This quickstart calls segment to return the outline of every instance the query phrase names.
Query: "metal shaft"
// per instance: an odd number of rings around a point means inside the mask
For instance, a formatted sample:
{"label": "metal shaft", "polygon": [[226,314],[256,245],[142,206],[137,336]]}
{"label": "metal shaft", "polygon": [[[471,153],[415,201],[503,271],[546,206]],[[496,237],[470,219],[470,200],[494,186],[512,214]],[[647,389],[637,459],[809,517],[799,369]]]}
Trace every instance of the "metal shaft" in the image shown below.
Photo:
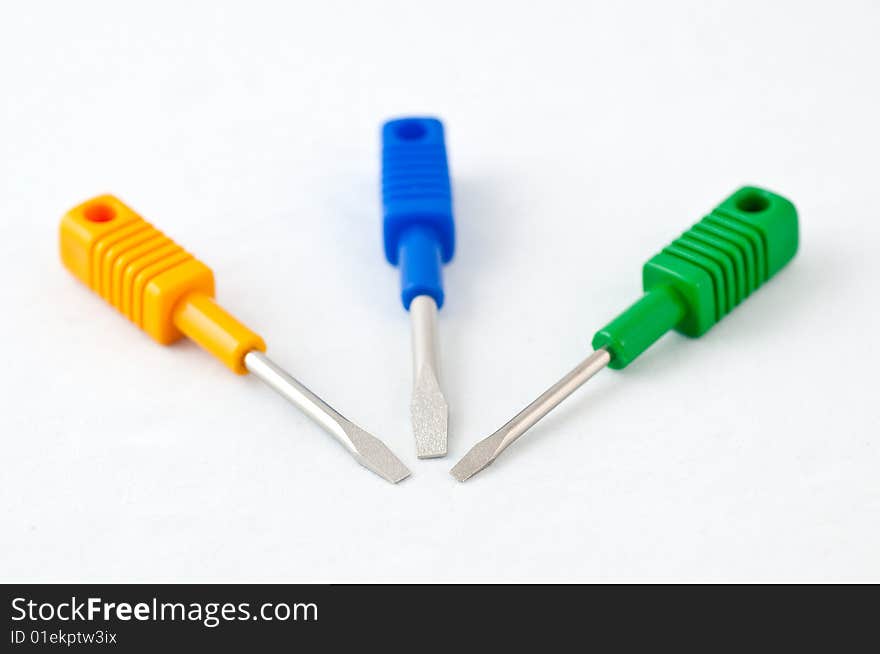
{"label": "metal shaft", "polygon": [[526,407],[501,428],[505,431],[505,437],[499,453],[515,441],[582,385],[607,365],[611,358],[609,353],[604,348],[594,352],[586,359]]}
{"label": "metal shaft", "polygon": [[437,367],[436,346],[436,328],[437,306],[432,297],[425,295],[415,297],[410,305],[413,369],[414,378],[418,376],[419,372],[426,366],[436,371]]}
{"label": "metal shaft", "polygon": [[382,442],[347,419],[261,352],[254,350],[245,354],[244,363],[249,371],[275,391],[300,409],[335,438],[363,465],[392,483],[396,483],[409,476],[410,472],[403,464]]}
{"label": "metal shaft", "polygon": [[413,367],[413,391],[411,405],[411,416],[418,458],[432,458],[445,456],[447,451],[448,406],[440,388],[436,352],[436,325],[437,307],[433,297],[426,295],[420,295],[413,299],[409,308],[411,328]]}
{"label": "metal shaft", "polygon": [[604,348],[599,348],[493,434],[475,445],[450,472],[458,481],[464,481],[489,465],[502,452],[582,385],[610,362],[611,356]]}

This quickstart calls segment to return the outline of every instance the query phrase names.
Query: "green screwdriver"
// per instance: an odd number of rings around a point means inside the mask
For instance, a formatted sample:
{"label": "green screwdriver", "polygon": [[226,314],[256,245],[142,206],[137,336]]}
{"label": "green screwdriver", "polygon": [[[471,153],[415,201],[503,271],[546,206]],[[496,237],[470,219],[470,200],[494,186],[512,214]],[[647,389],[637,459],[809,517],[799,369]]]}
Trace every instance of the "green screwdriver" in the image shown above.
{"label": "green screwdriver", "polygon": [[797,252],[799,236],[797,211],[792,203],[784,197],[758,187],[743,187],[736,191],[705,217],[645,264],[642,275],[644,295],[594,335],[592,343],[593,353],[492,435],[477,443],[449,472],[459,481],[465,481],[488,466],[509,446],[590,378],[604,368],[623,369],[672,328],[689,337],[700,337],[789,262]]}

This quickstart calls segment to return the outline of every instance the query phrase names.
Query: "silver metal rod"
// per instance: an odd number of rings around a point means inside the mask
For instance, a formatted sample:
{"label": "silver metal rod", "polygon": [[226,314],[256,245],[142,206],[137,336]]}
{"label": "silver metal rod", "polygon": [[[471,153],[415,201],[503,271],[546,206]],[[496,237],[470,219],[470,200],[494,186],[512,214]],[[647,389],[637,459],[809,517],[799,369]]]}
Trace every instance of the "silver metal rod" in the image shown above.
{"label": "silver metal rod", "polygon": [[350,445],[345,438],[344,431],[341,425],[347,420],[334,409],[279,366],[273,362],[264,354],[258,351],[250,351],[245,357],[245,365],[249,371],[286,399],[296,406],[343,444],[350,449]]}
{"label": "silver metal rod", "polygon": [[433,297],[422,295],[412,299],[409,310],[411,322],[412,355],[413,363],[413,391],[411,405],[411,417],[418,458],[433,458],[445,456],[447,451],[448,413],[448,406],[440,387],[436,351],[436,327],[437,307]]}
{"label": "silver metal rod", "polygon": [[607,365],[610,361],[610,355],[604,348],[595,351],[571,371],[521,411],[502,427],[505,432],[505,436],[499,449],[499,453],[515,441],[582,385]]}
{"label": "silver metal rod", "polygon": [[254,350],[245,355],[244,361],[246,369],[283,397],[299,408],[341,443],[361,464],[392,483],[396,483],[409,476],[410,472],[403,464],[382,442],[347,419],[261,352]]}
{"label": "silver metal rod", "polygon": [[436,346],[436,329],[437,307],[433,297],[422,295],[413,299],[410,306],[413,370],[413,377],[417,377],[421,369],[426,366],[436,371],[437,367]]}
{"label": "silver metal rod", "polygon": [[588,357],[493,434],[477,443],[450,471],[453,476],[460,481],[466,480],[492,463],[502,452],[594,375],[607,366],[612,357],[603,347],[596,350]]}

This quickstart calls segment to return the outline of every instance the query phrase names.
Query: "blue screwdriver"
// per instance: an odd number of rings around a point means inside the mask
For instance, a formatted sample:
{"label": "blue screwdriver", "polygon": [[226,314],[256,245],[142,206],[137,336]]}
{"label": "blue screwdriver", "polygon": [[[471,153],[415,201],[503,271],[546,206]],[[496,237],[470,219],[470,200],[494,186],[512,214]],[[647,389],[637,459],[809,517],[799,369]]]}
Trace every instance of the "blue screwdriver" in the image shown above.
{"label": "blue screwdriver", "polygon": [[413,359],[413,391],[411,405],[411,416],[418,458],[444,457],[447,451],[448,407],[438,381],[436,346],[436,316],[444,301],[442,266],[453,258],[455,242],[450,180],[445,145],[443,124],[434,117],[406,117],[385,122],[382,131],[382,183],[384,250],[388,262],[400,268],[401,298],[404,308],[410,313]]}

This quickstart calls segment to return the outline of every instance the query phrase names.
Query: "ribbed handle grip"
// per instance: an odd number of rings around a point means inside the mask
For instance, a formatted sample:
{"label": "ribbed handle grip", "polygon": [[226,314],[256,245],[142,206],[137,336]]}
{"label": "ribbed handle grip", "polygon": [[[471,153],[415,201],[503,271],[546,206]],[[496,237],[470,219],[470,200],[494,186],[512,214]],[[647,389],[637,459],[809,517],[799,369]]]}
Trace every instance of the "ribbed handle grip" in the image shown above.
{"label": "ribbed handle grip", "polygon": [[708,215],[646,263],[643,270],[645,296],[597,333],[593,340],[593,348],[604,347],[612,353],[611,368],[623,368],[672,327],[687,336],[698,337],[707,331],[790,261],[797,251],[799,236],[797,212],[793,204],[783,197],[757,187],[743,187],[730,196]]}
{"label": "ribbed handle grip", "polygon": [[438,306],[442,306],[444,298],[441,267],[453,257],[455,240],[449,171],[442,122],[433,118],[410,117],[385,122],[382,131],[382,192],[384,219],[383,224],[385,256],[392,265],[401,265],[402,304],[408,309],[411,300],[421,294],[433,297]]}
{"label": "ribbed handle grip", "polygon": [[62,262],[78,279],[91,288],[159,343],[168,345],[186,335],[194,340],[238,374],[246,373],[243,357],[250,350],[265,350],[265,345],[260,337],[213,302],[214,280],[212,271],[114,196],[104,195],[92,199],[70,210],[62,219],[60,227],[60,251]]}

